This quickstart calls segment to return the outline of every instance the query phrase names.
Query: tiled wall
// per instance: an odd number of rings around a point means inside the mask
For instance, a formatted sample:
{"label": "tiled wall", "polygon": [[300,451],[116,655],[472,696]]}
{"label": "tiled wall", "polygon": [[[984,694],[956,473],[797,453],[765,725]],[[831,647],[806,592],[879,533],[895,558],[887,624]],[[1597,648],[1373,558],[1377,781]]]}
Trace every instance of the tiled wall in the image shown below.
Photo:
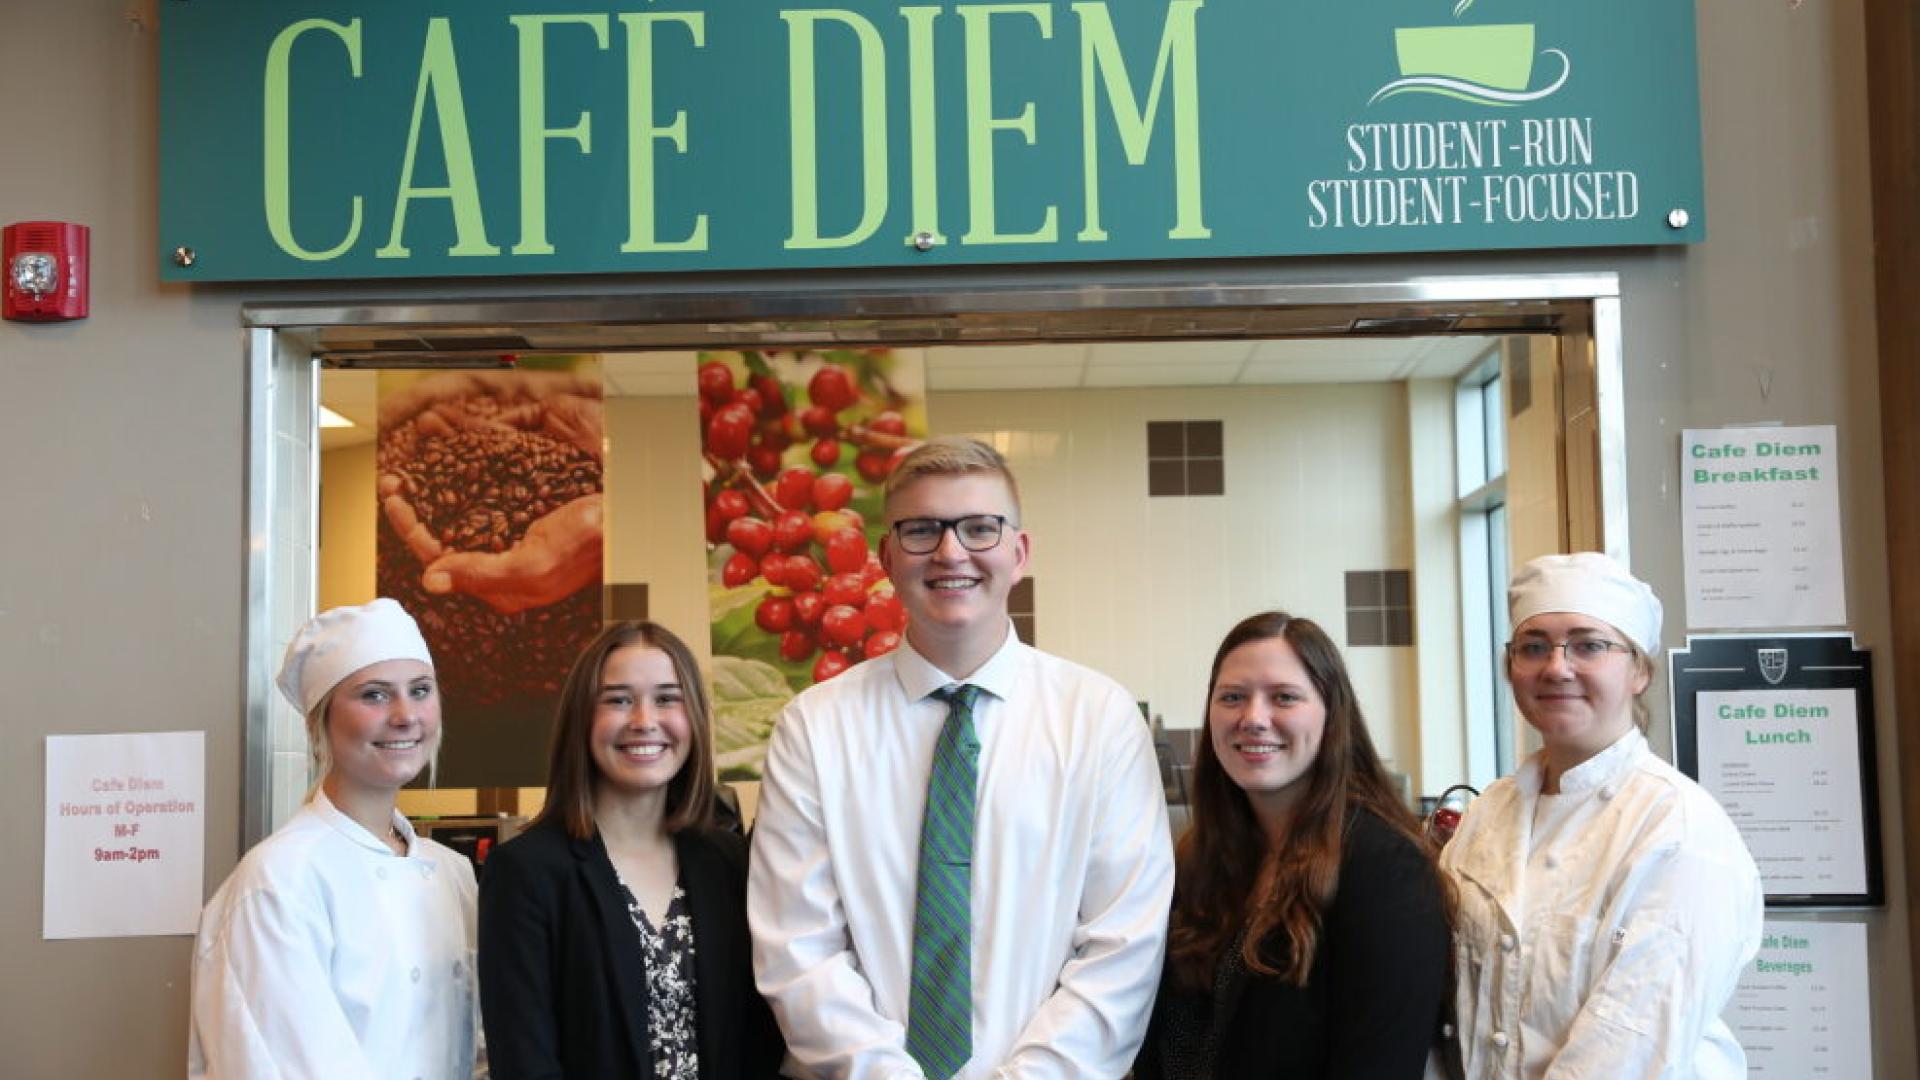
{"label": "tiled wall", "polygon": [[[264,494],[275,513],[267,572],[272,601],[264,606],[269,618],[266,654],[249,658],[249,664],[266,664],[269,681],[277,670],[287,644],[314,610],[316,559],[314,522],[317,502],[281,497],[280,492],[314,492],[318,453],[314,445],[316,401],[311,393],[269,393],[273,414],[265,419],[272,432],[269,482],[273,490]],[[265,696],[272,751],[269,830],[291,817],[303,800],[308,784],[308,755],[303,716],[276,691],[270,689]],[[279,372],[311,361],[283,347],[269,376],[277,388]]]}

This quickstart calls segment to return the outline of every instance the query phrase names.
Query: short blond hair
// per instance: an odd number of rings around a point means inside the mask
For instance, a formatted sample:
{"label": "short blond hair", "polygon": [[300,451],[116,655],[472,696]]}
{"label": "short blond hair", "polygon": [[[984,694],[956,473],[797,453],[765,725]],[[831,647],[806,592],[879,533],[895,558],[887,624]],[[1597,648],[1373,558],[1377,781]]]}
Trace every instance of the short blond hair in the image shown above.
{"label": "short blond hair", "polygon": [[921,479],[932,477],[983,475],[997,475],[1006,485],[1016,518],[1022,514],[1018,484],[1004,457],[991,446],[977,439],[963,436],[942,436],[927,440],[902,458],[888,476],[883,491],[883,505],[890,505],[897,493]]}

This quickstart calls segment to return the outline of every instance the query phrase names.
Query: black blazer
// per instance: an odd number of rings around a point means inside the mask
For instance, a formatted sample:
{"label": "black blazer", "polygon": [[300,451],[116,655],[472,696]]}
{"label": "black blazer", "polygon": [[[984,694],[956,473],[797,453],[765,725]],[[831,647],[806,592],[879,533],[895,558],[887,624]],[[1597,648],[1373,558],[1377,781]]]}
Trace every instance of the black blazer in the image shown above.
{"label": "black blazer", "polygon": [[[652,1077],[645,968],[639,938],[601,838],[573,839],[556,823],[544,823],[495,849],[485,864],[479,889],[478,966],[487,1053],[494,1080],[567,1077],[591,1080]],[[686,830],[673,838],[696,941],[697,1045],[703,1079],[763,1078],[776,1075],[784,1049],[770,1011],[755,989],[745,908],[746,846],[738,836],[711,830]]]}
{"label": "black blazer", "polygon": [[1337,892],[1323,920],[1315,958],[1305,987],[1244,971],[1205,994],[1179,989],[1164,975],[1135,1076],[1143,1080],[1186,1075],[1195,1062],[1168,1059],[1176,1015],[1212,1027],[1216,1046],[1213,1076],[1223,1078],[1273,1077],[1294,1080],[1418,1080],[1441,1027],[1443,1002],[1449,991],[1450,932],[1435,867],[1415,845],[1369,812],[1359,811],[1347,830]]}

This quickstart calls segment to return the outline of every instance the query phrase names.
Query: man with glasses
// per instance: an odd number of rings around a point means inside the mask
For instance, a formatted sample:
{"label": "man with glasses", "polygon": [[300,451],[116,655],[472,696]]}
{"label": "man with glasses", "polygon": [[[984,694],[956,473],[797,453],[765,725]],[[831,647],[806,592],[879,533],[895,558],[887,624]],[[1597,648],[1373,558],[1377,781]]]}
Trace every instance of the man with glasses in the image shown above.
{"label": "man with glasses", "polygon": [[907,455],[887,481],[881,558],[910,617],[901,648],[803,692],[782,713],[772,738],[755,829],[748,902],[758,986],[774,1008],[789,1046],[788,1074],[803,1077],[1117,1077],[1126,1073],[1140,1042],[1160,971],[1173,873],[1167,818],[1150,737],[1130,694],[1110,678],[1024,645],[1013,634],[1007,599],[1030,559],[1014,478],[998,452],[971,439],[935,439]]}

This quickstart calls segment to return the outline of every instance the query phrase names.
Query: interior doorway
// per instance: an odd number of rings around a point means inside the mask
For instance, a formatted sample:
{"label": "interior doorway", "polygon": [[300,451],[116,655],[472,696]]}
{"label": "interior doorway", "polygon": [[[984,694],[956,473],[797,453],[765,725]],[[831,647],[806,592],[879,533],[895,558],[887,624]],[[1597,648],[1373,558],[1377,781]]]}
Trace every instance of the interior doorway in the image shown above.
{"label": "interior doorway", "polygon": [[[705,630],[711,554],[691,492],[700,461],[694,377],[703,355],[759,350],[800,357],[831,349],[912,351],[923,366],[929,431],[974,434],[997,444],[1027,486],[1027,524],[1038,539],[1022,627],[1040,646],[1119,675],[1175,741],[1196,725],[1212,645],[1237,616],[1275,606],[1317,619],[1343,644],[1376,737],[1413,799],[1506,771],[1522,747],[1496,679],[1505,567],[1539,552],[1595,546],[1625,555],[1620,492],[1618,302],[1610,277],[1508,280],[1462,279],[1377,286],[914,294],[617,301],[254,310],[256,522],[250,669],[269,669],[276,645],[311,609],[368,599],[370,556],[349,556],[338,537],[372,528],[371,475],[351,462],[370,458],[376,371],[499,366],[502,352],[595,356],[607,394],[608,588],[642,585],[651,616],[676,627],[711,661]],[[290,812],[307,786],[299,720],[263,694],[250,697],[249,843]],[[1190,434],[1198,464],[1170,465],[1205,479],[1192,491],[1148,490],[1170,474],[1168,437]],[[544,742],[546,716],[530,717],[518,757]],[[750,782],[755,762],[749,749],[721,761]],[[455,791],[443,811],[470,812],[477,796]],[[323,405],[357,426],[320,429]]]}

